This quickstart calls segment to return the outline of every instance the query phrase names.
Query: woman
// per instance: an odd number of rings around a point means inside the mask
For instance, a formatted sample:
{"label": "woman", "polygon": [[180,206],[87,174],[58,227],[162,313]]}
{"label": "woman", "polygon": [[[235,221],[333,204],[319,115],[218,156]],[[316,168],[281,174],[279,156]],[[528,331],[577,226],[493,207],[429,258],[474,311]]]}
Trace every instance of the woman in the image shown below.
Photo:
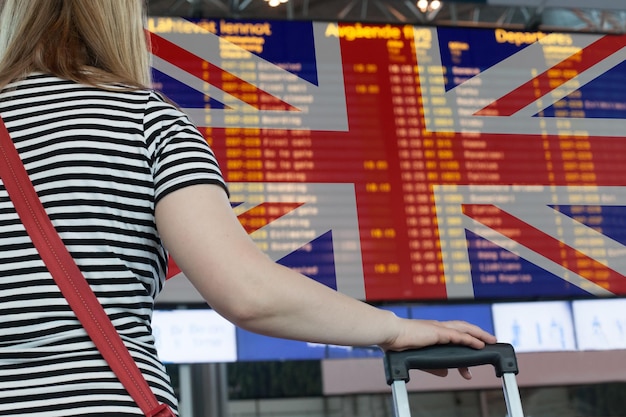
{"label": "woman", "polygon": [[[216,160],[206,142],[187,117],[151,89],[149,59],[143,27],[145,11],[141,0],[5,0],[0,17],[0,112],[50,218],[160,400],[175,408],[176,400],[156,352],[149,322],[155,300],[164,282],[168,249],[188,278],[213,308],[238,326],[267,335],[323,343],[350,345],[374,345],[395,350],[452,342],[480,348],[496,339],[469,323],[407,320],[338,293],[268,259],[257,247],[241,227],[229,204],[227,190]],[[57,288],[25,232],[3,187],[0,191],[0,403],[0,415],[62,416],[81,415],[142,415],[102,359]],[[459,370],[468,379],[467,369]]]}

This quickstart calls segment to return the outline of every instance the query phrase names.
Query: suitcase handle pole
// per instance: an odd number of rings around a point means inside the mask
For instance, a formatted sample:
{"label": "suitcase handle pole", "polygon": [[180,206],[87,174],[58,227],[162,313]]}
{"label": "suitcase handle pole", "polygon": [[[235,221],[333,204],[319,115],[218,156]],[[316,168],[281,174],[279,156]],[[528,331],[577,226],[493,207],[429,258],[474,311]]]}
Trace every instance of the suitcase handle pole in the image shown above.
{"label": "suitcase handle pole", "polygon": [[406,384],[410,379],[408,370],[415,369],[428,370],[467,367],[490,364],[494,366],[496,376],[502,378],[502,384],[507,408],[510,417],[523,417],[523,413],[519,391],[515,377],[518,373],[517,359],[512,345],[505,343],[488,344],[482,349],[474,349],[466,346],[456,345],[435,345],[423,348],[404,351],[386,351],[384,359],[384,364],[387,383],[392,386],[392,393],[394,398],[395,416],[410,416],[410,414]]}
{"label": "suitcase handle pole", "polygon": [[523,412],[519,390],[515,376],[515,374],[511,373],[504,373],[502,376],[502,386],[504,394],[506,407],[509,412],[509,417],[523,417]]}
{"label": "suitcase handle pole", "polygon": [[394,409],[394,417],[401,417],[405,416],[410,417],[410,410],[408,396],[408,392],[406,388],[405,382],[402,380],[396,380],[391,384],[392,390],[392,394]]}

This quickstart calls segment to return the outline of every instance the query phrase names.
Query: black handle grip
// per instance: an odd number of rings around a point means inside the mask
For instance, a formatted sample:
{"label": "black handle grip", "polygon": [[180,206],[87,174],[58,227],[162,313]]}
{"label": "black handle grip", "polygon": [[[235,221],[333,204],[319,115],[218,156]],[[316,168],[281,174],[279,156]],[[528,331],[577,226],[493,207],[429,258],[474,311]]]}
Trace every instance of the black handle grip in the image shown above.
{"label": "black handle grip", "polygon": [[444,369],[476,366],[490,364],[494,366],[497,377],[501,377],[503,373],[518,373],[517,361],[513,346],[506,343],[487,344],[482,350],[459,345],[435,345],[423,348],[404,351],[386,351],[384,360],[387,383],[391,384],[396,380],[409,381],[409,369],[416,369]]}

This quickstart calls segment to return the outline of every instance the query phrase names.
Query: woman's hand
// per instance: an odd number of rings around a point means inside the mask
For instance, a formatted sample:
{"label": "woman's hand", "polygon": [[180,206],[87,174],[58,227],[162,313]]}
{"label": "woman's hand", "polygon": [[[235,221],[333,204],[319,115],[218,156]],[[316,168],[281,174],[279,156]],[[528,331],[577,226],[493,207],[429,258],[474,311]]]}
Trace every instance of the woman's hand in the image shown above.
{"label": "woman's hand", "polygon": [[478,349],[484,347],[486,343],[495,343],[497,338],[479,327],[464,321],[456,320],[450,321],[419,320],[398,318],[398,323],[397,334],[394,338],[379,345],[384,350],[393,350],[400,351],[412,348],[418,348],[438,344],[446,344],[450,343],[455,344],[464,345]]}
{"label": "woman's hand", "polygon": [[[422,320],[399,319],[399,331],[397,336],[391,340],[380,345],[383,350],[389,350],[400,351],[440,344],[452,344],[465,345],[474,348],[479,349],[483,348],[486,344],[496,343],[496,337],[478,327],[464,321],[444,321]],[[427,372],[442,377],[447,376],[448,372],[447,368],[438,370],[428,370]],[[465,367],[457,369],[463,378],[467,379],[471,379],[471,374],[468,368]]]}

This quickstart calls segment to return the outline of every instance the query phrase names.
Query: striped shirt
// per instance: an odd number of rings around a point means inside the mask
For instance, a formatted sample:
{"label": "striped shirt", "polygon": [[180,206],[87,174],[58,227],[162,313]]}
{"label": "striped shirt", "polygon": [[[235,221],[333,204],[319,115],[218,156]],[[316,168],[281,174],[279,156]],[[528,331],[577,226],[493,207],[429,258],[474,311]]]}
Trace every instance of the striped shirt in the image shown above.
{"label": "striped shirt", "polygon": [[[168,377],[155,349],[150,322],[155,298],[163,286],[168,257],[156,231],[154,214],[155,204],[168,193],[193,184],[208,183],[225,187],[217,162],[206,141],[185,115],[152,91],[108,91],[41,74],[34,74],[6,87],[0,94],[0,112],[48,215],[141,369],[159,400],[176,407],[176,400]],[[91,342],[49,274],[19,219],[4,187],[0,185],[0,416],[119,416],[142,415]]]}

